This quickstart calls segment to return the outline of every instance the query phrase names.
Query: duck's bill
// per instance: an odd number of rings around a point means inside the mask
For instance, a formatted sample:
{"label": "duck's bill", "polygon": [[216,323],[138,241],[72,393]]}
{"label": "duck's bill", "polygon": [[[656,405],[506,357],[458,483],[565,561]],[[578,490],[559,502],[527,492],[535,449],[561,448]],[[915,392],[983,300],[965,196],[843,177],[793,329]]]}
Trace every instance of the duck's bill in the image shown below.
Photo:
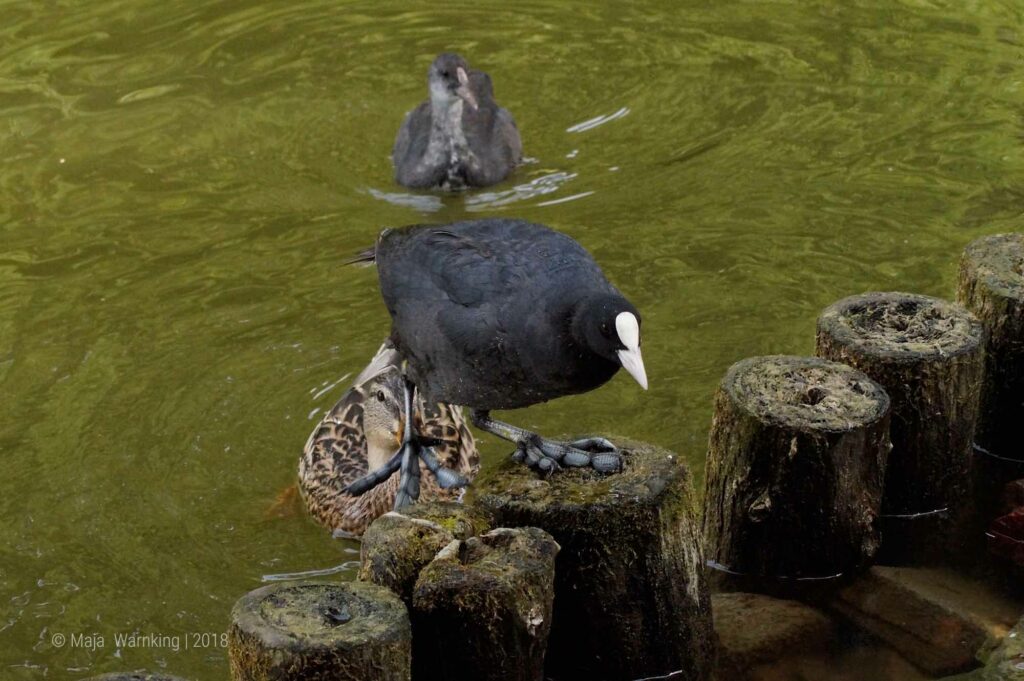
{"label": "duck's bill", "polygon": [[474,111],[478,109],[478,103],[474,94],[469,86],[469,78],[467,73],[463,68],[458,67],[456,72],[460,85],[455,91],[457,95],[465,101]]}
{"label": "duck's bill", "polygon": [[644,390],[648,390],[648,381],[642,356],[639,348],[634,349],[625,349],[617,351],[618,358],[623,367],[637,382]]}

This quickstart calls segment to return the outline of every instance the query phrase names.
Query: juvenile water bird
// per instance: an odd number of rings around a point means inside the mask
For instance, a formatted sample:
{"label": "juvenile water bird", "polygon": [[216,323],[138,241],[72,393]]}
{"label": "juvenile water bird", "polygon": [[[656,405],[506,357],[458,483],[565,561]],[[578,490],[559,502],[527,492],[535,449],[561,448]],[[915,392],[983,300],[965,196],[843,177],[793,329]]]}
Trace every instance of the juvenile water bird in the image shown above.
{"label": "juvenile water bird", "polygon": [[[435,226],[417,226],[383,231],[373,248],[356,259],[377,263],[381,293],[392,318],[391,341],[404,362],[408,392],[417,391],[426,402],[446,402],[471,408],[473,425],[516,444],[516,458],[545,473],[564,465],[589,466],[607,473],[618,469],[622,461],[613,444],[601,438],[561,443],[490,418],[490,410],[519,408],[571,394],[586,392],[607,382],[621,366],[646,390],[647,378],[640,348],[640,315],[636,308],[608,281],[590,254],[572,238],[541,225],[513,219],[490,219]],[[416,449],[412,446],[349,488],[354,494],[367,490],[401,467],[402,474],[396,503],[415,497]]]}
{"label": "juvenile water bird", "polygon": [[444,53],[435,58],[428,71],[429,98],[406,116],[398,132],[392,151],[396,182],[411,188],[438,188],[448,190],[488,186],[504,180],[521,160],[522,146],[518,129],[510,113],[495,102],[490,76],[481,71],[473,71],[462,57],[456,54]]}
{"label": "juvenile water bird", "polygon": [[[320,524],[343,534],[360,535],[373,520],[393,508],[399,481],[394,478],[358,497],[344,491],[349,484],[384,464],[403,440],[404,419],[402,402],[404,382],[396,364],[394,350],[386,344],[334,407],[324,416],[307,441],[299,465],[299,488],[310,514]],[[422,439],[430,442],[441,463],[471,480],[479,469],[479,458],[474,439],[465,422],[460,407],[444,404],[428,403],[418,398],[415,411],[416,429]],[[454,489],[442,490],[433,479],[428,477],[423,491],[425,499],[453,499],[458,492]]]}

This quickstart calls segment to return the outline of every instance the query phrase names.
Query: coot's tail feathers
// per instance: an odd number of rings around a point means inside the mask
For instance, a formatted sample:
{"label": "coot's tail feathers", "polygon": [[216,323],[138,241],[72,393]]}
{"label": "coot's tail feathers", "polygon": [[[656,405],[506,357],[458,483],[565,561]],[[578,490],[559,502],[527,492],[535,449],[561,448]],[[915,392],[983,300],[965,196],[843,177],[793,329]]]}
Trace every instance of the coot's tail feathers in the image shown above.
{"label": "coot's tail feathers", "polygon": [[349,259],[345,260],[342,264],[346,265],[356,265],[369,266],[375,263],[376,257],[376,246],[372,246],[359,252]]}

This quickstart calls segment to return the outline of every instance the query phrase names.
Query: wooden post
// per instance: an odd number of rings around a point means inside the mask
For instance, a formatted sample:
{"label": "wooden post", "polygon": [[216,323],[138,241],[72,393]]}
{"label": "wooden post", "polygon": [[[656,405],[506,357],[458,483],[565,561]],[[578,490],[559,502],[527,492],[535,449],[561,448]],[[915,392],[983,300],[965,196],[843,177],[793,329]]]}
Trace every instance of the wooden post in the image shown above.
{"label": "wooden post", "polygon": [[973,440],[978,414],[978,403],[984,367],[983,330],[977,318],[961,306],[932,297],[903,293],[870,293],[846,298],[825,309],[817,321],[817,355],[858,368],[884,387],[893,404],[890,429],[893,448],[889,457],[882,507],[882,549],[878,560],[888,563],[926,562],[963,552]]}
{"label": "wooden post", "polygon": [[880,508],[888,447],[889,399],[882,388],[857,369],[817,358],[769,356],[743,360],[730,367],[717,391],[707,459],[704,528],[705,547],[710,563],[722,572],[749,578],[745,588],[775,592],[781,581],[825,579],[855,572],[869,565],[880,541],[876,521]]}
{"label": "wooden post", "polygon": [[319,681],[323,679],[359,679],[363,681],[409,681],[411,669],[411,629],[407,611],[400,599],[384,587],[361,582],[337,583],[303,582],[273,584],[252,591],[237,602],[232,611],[232,623],[229,629],[229,657],[232,679],[236,681]]}
{"label": "wooden post", "polygon": [[437,501],[415,504],[398,512],[389,512],[374,521],[364,533],[361,549],[362,564],[359,573],[359,579],[387,587],[400,596],[409,608],[412,603],[413,589],[420,571],[432,560],[440,550],[456,539],[463,540],[486,531],[491,527],[490,520],[481,509],[475,509],[458,503]]}
{"label": "wooden post", "polygon": [[614,439],[624,452],[624,471],[606,476],[589,469],[563,469],[544,479],[511,459],[482,473],[469,492],[470,501],[492,512],[496,525],[508,527],[539,527],[552,535],[561,547],[556,564],[554,614],[545,665],[546,676],[557,681],[580,679],[628,680],[677,672],[673,679],[706,680],[712,672],[713,638],[709,596],[689,472],[675,454],[649,445]]}
{"label": "wooden post", "polygon": [[414,675],[420,681],[543,681],[545,651],[552,620],[555,562],[558,546],[549,534],[536,528],[507,529],[500,528],[478,537],[451,542],[421,573],[415,587],[412,615],[414,631]]}
{"label": "wooden post", "polygon": [[981,390],[981,410],[976,437],[975,475],[976,495],[988,520],[996,514],[994,501],[1004,483],[1024,477],[1024,233],[988,236],[972,242],[964,252],[960,264],[958,300],[979,317],[987,333],[985,381]]}

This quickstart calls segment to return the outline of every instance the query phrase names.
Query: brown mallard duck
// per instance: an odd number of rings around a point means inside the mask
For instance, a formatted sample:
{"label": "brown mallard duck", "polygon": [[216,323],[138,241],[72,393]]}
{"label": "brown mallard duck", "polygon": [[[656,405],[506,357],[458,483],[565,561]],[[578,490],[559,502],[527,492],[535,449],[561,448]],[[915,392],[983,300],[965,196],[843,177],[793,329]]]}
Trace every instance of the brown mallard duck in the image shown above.
{"label": "brown mallard duck", "polygon": [[[398,449],[402,442],[403,378],[393,361],[397,355],[386,345],[333,408],[324,416],[307,441],[299,465],[299,488],[308,510],[317,522],[341,534],[361,535],[371,521],[393,509],[400,476],[393,475],[379,486],[360,496],[352,496],[344,490],[349,484],[385,464]],[[419,435],[440,442],[434,448],[441,464],[472,480],[479,468],[479,457],[473,437],[458,406],[443,404],[425,404],[417,398],[416,410],[416,431]],[[422,475],[421,500],[455,499],[462,492],[458,489],[442,490],[432,475]]]}

